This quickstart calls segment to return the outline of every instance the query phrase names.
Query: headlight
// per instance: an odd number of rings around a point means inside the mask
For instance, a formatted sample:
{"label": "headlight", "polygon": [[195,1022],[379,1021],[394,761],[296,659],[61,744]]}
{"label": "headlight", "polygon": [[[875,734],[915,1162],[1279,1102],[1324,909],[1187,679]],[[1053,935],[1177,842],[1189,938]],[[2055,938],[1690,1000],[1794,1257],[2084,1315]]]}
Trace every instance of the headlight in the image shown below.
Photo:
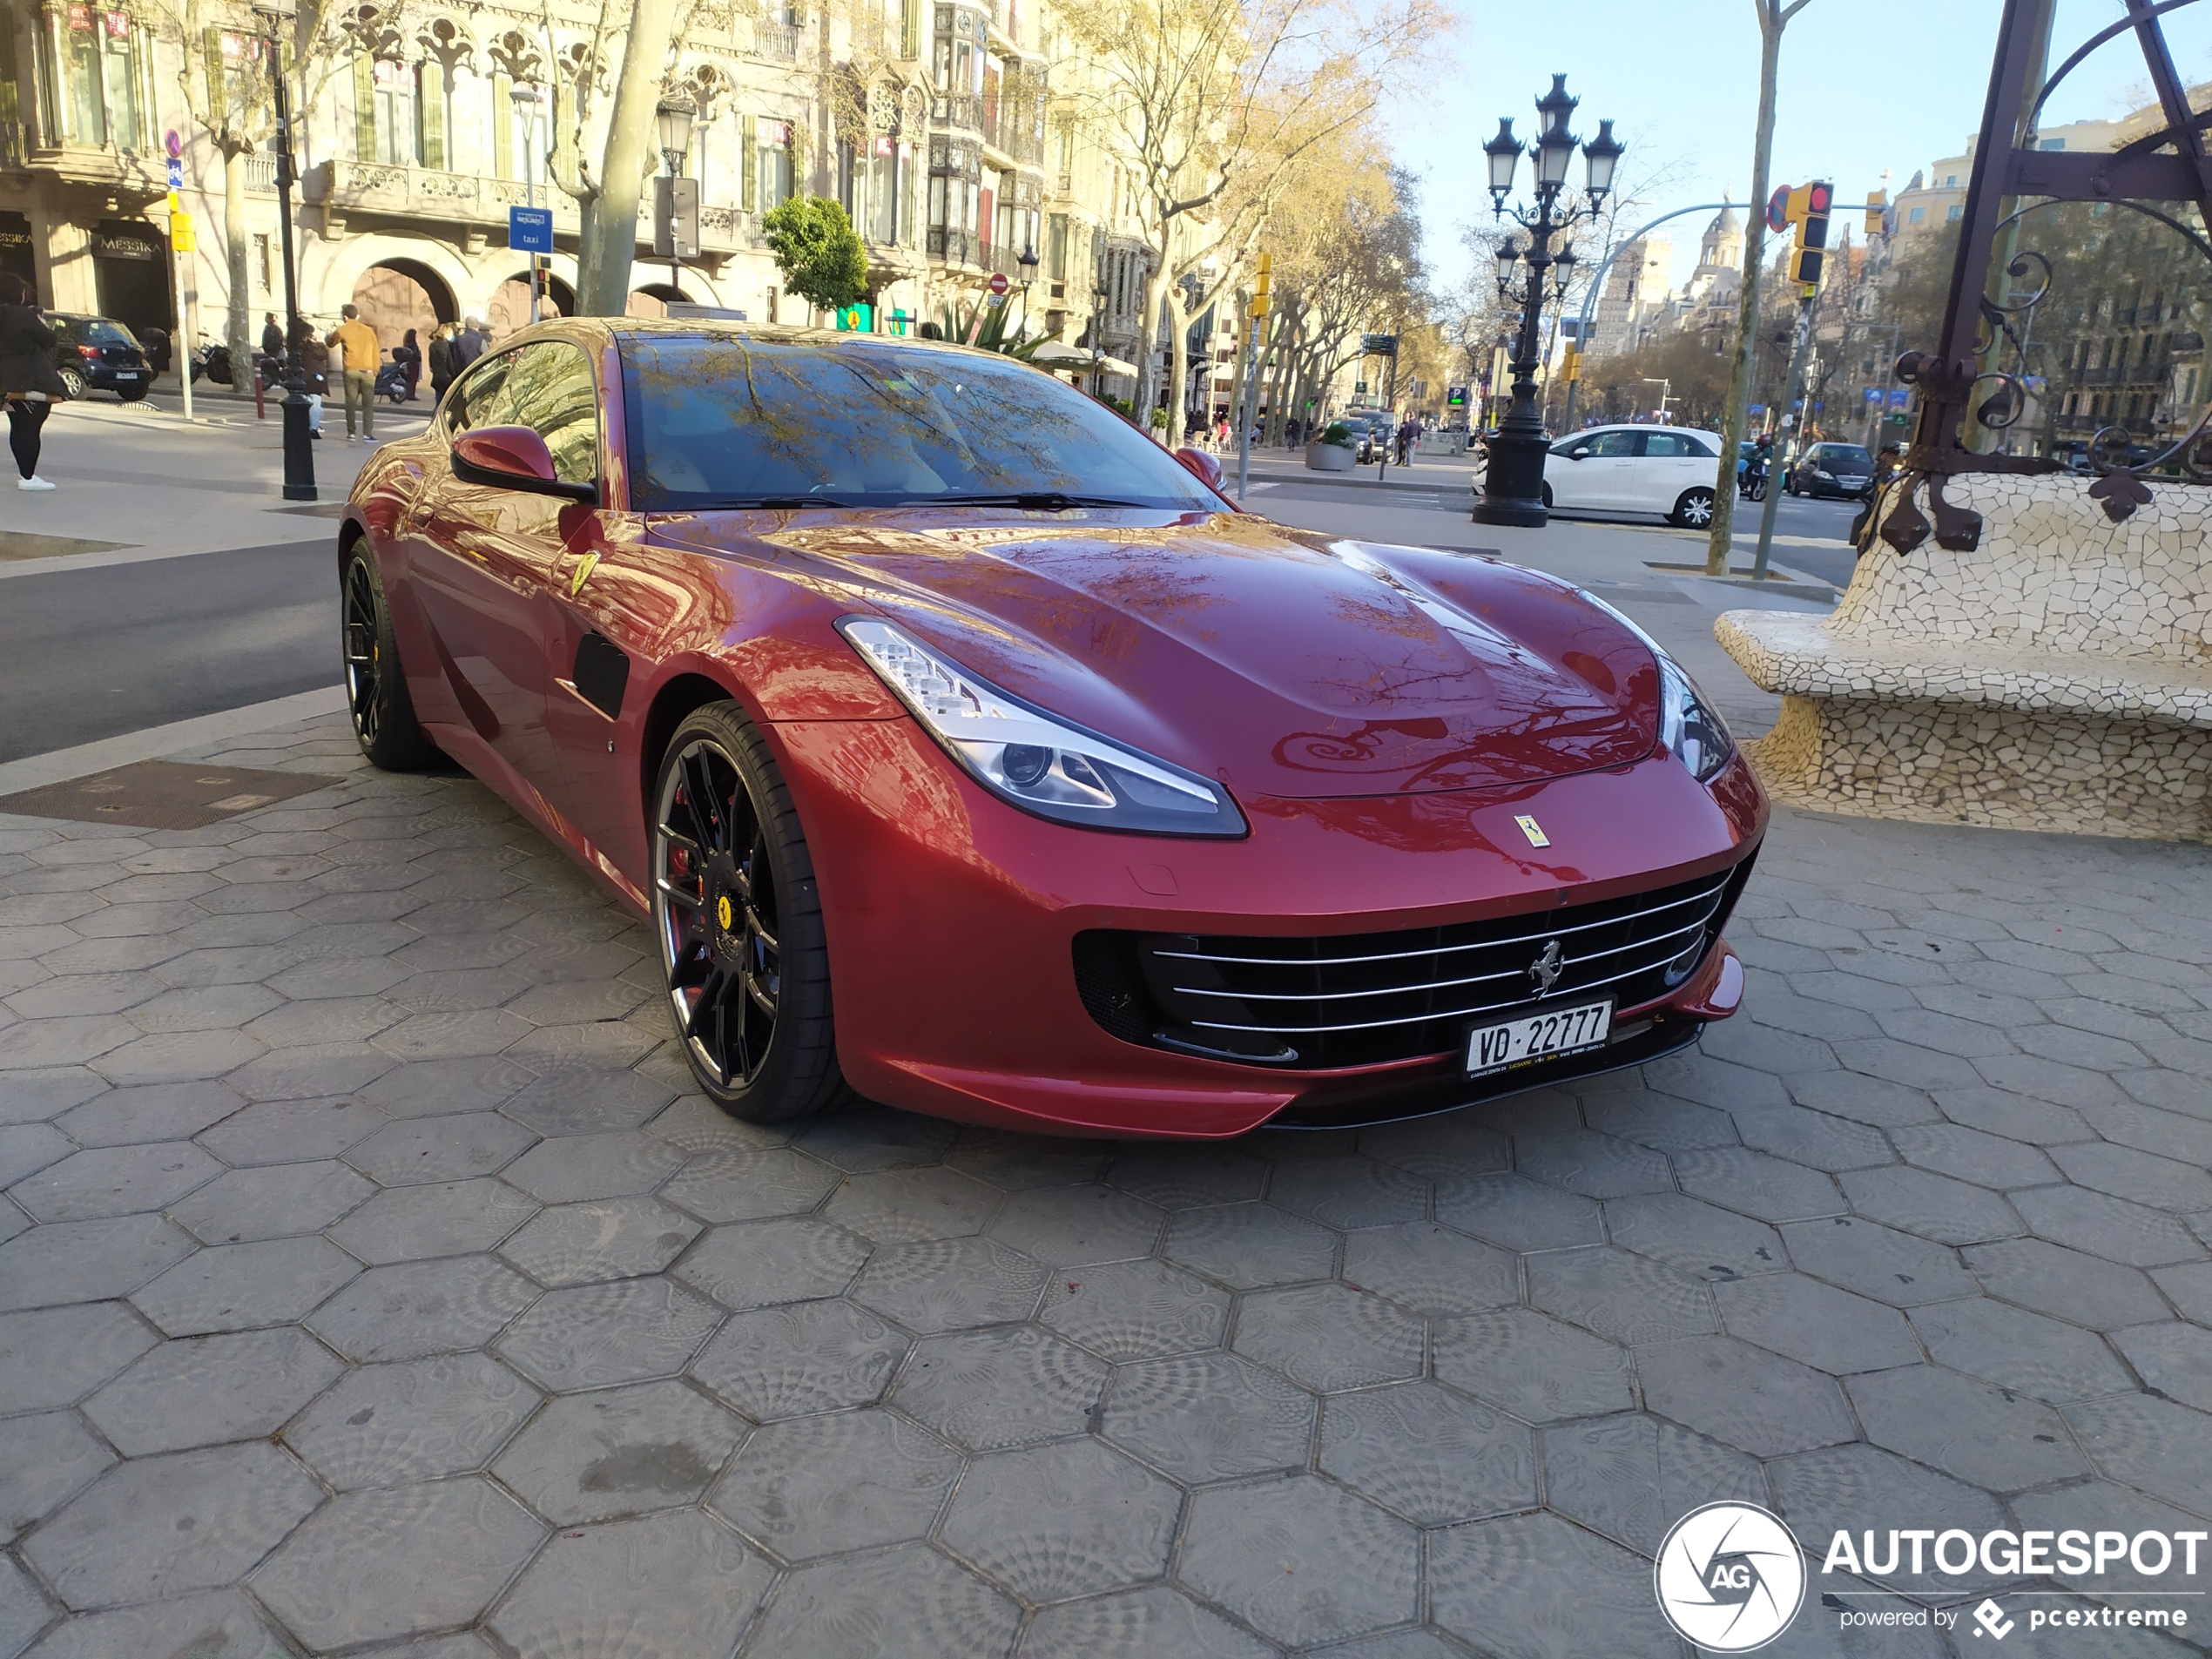
{"label": "headlight", "polygon": [[1583,598],[1615,618],[1638,637],[1654,655],[1660,674],[1660,742],[1700,780],[1706,783],[1717,774],[1733,752],[1733,738],[1723,721],[1672,657],[1642,628],[1622,612],[1587,590],[1577,590]]}
{"label": "headlight", "polygon": [[1246,833],[1248,826],[1227,792],[1209,780],[1041,711],[939,655],[889,623],[849,616],[835,624],[846,639],[939,744],[985,788],[1021,808],[1051,819],[1086,827],[1157,834],[1234,837]]}
{"label": "headlight", "polygon": [[1833,475],[1828,469],[1817,468],[1814,470],[1816,477],[1833,482]]}

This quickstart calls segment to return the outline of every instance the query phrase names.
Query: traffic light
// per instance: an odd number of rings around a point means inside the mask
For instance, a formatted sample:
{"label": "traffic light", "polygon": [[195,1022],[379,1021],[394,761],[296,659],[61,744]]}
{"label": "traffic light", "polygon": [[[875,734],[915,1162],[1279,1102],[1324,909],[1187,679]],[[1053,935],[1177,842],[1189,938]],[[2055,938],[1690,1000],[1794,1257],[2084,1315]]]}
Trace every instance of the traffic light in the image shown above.
{"label": "traffic light", "polygon": [[1833,197],[1833,184],[1817,180],[1792,192],[1790,203],[1791,217],[1797,224],[1797,238],[1789,271],[1792,280],[1808,286],[1817,285],[1821,277]]}
{"label": "traffic light", "polygon": [[1569,345],[1564,350],[1561,380],[1565,383],[1573,383],[1580,379],[1581,354],[1579,346]]}
{"label": "traffic light", "polygon": [[1869,239],[1887,233],[1887,194],[1885,189],[1868,192],[1865,206],[1865,233]]}

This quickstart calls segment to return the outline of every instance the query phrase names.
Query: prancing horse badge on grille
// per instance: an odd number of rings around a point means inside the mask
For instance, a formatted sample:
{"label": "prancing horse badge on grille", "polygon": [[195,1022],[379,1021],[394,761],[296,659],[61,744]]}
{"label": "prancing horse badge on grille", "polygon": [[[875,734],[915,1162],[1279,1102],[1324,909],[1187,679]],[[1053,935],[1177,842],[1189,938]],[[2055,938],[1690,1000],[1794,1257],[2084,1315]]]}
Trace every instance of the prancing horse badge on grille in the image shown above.
{"label": "prancing horse badge on grille", "polygon": [[1548,994],[1563,972],[1561,945],[1556,938],[1547,942],[1542,951],[1526,971],[1539,996]]}
{"label": "prancing horse badge on grille", "polygon": [[1543,848],[1549,846],[1548,838],[1535,818],[1530,815],[1516,815],[1515,821],[1532,847]]}

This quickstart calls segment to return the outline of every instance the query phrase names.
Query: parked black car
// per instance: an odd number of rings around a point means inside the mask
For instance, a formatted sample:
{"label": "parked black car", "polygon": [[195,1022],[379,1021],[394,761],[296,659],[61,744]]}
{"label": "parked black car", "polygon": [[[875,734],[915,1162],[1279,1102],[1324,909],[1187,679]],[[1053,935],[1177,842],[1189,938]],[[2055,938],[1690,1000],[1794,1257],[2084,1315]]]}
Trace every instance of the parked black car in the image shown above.
{"label": "parked black car", "polygon": [[57,337],[56,368],[72,401],[95,389],[113,391],[125,402],[144,399],[152,383],[153,369],[139,341],[126,326],[110,318],[54,312],[46,317]]}
{"label": "parked black car", "polygon": [[1856,444],[1823,442],[1813,444],[1795,461],[1785,477],[1789,494],[1865,500],[1871,495],[1875,464],[1865,448]]}

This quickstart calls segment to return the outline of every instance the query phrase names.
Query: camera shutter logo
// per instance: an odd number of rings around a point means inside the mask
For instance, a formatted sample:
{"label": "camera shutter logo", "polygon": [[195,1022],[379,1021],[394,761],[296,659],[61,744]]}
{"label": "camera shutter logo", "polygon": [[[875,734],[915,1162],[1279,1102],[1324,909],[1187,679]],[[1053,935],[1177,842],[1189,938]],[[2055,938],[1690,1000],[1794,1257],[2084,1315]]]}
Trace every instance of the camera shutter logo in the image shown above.
{"label": "camera shutter logo", "polygon": [[1727,1654],[1750,1652],[1769,1644],[1790,1627],[1803,1602],[1806,1587],[1806,1566],[1793,1534],[1779,1518],[1757,1505],[1724,1501],[1704,1505],[1678,1520],[1662,1542],[1655,1568],[1655,1590],[1662,1612],[1677,1634],[1704,1650]]}

